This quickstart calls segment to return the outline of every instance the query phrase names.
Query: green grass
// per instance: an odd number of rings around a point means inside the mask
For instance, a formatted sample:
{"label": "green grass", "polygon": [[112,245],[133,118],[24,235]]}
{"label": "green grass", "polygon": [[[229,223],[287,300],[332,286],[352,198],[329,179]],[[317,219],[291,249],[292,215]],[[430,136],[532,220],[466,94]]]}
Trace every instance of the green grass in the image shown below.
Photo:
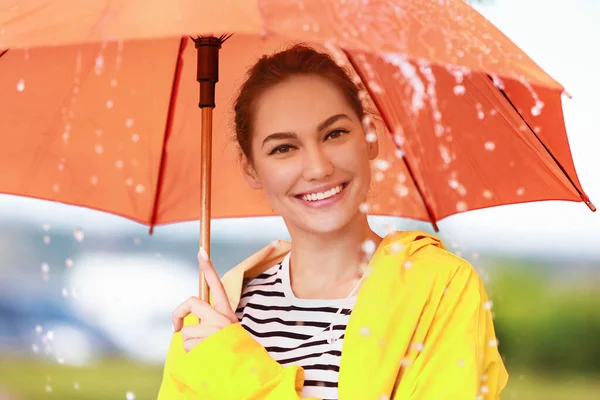
{"label": "green grass", "polygon": [[[155,399],[161,379],[161,368],[142,365],[123,359],[109,359],[96,366],[77,368],[41,362],[37,360],[14,358],[16,359],[0,359],[0,393],[2,388],[17,396],[19,400],[55,399],[66,400],[124,400],[128,391],[135,392],[136,400]],[[519,371],[509,370],[511,376],[508,386],[503,393],[502,400],[522,399],[527,400],[600,400],[600,377],[562,376],[547,377],[536,375],[530,371]],[[52,385],[52,392],[46,392],[46,384]],[[77,391],[74,387],[75,381],[81,386]]]}

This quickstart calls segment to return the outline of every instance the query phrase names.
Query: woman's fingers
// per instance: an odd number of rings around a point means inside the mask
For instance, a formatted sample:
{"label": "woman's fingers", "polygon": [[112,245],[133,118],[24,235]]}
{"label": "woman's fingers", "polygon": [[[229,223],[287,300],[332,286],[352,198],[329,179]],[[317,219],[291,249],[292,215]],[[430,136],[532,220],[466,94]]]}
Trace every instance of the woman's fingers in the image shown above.
{"label": "woman's fingers", "polygon": [[185,351],[188,352],[202,342],[203,339],[187,339],[189,340],[184,340],[183,345]]}
{"label": "woman's fingers", "polygon": [[204,274],[210,289],[214,307],[218,311],[229,318],[231,322],[235,322],[235,313],[232,309],[227,294],[221,281],[205,250],[201,247],[198,257],[199,266]]}
{"label": "woman's fingers", "polygon": [[188,352],[194,347],[196,346],[209,336],[217,332],[222,328],[213,325],[205,324],[198,324],[194,325],[186,326],[181,329],[181,333],[184,345],[184,349]]}
{"label": "woman's fingers", "polygon": [[174,332],[177,332],[181,330],[183,326],[183,320],[187,315],[192,314],[199,318],[201,320],[211,324],[222,328],[230,324],[231,322],[229,318],[223,315],[206,302],[201,300],[197,297],[190,297],[178,306],[172,313],[172,321]]}

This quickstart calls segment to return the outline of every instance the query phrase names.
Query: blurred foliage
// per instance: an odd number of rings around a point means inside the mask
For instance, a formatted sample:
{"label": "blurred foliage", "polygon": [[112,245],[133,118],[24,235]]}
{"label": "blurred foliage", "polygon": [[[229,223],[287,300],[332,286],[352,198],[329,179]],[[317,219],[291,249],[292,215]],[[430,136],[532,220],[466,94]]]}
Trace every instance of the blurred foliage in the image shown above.
{"label": "blurred foliage", "polygon": [[552,375],[562,374],[575,371],[580,374],[600,375],[600,308],[600,292],[596,289],[593,274],[598,278],[600,269],[595,268],[578,277],[569,276],[569,267],[565,266],[563,274],[549,273],[543,266],[537,267],[529,265],[515,264],[494,269],[493,276],[488,286],[491,297],[494,301],[495,324],[501,352],[505,357],[508,367],[526,368]]}

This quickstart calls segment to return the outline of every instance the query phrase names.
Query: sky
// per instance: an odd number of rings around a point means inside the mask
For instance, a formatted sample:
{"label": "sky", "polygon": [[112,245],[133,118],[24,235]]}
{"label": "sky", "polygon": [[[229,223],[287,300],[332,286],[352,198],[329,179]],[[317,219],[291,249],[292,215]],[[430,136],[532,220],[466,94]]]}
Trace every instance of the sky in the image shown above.
{"label": "sky", "polygon": [[[600,164],[597,159],[600,142],[596,120],[600,83],[597,72],[600,68],[600,53],[595,42],[600,35],[600,2],[595,0],[548,1],[541,0],[495,0],[476,7],[482,14],[497,26],[551,75],[565,86],[573,99],[564,98],[564,112],[573,157],[583,188],[595,204],[600,208]],[[543,202],[474,211],[449,218],[439,223],[441,231],[460,242],[467,243],[472,248],[482,251],[493,249],[509,254],[530,253],[543,253],[600,259],[600,212],[593,213],[582,203],[556,202]],[[0,220],[29,221],[35,224],[49,224],[56,228],[64,227],[71,230],[76,224],[86,230],[118,231],[131,230],[144,234],[148,229],[118,217],[70,206],[0,194]],[[218,220],[213,225],[213,236],[256,234],[259,222],[266,241],[276,237],[288,237],[281,219],[270,218],[261,220]],[[198,222],[157,228],[155,235],[198,235]],[[395,226],[401,228],[407,224],[400,220]],[[428,228],[425,223],[416,227]],[[381,227],[381,221],[375,221]]]}

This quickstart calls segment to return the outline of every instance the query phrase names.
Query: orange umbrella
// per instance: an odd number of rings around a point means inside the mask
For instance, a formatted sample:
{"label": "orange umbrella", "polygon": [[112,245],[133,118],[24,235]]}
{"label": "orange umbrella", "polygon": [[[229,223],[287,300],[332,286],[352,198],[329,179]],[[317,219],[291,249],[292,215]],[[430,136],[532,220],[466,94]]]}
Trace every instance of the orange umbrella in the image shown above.
{"label": "orange umbrella", "polygon": [[[263,0],[256,2],[237,0],[218,2],[193,0],[108,2],[97,0],[83,2],[31,0],[23,4],[0,0],[0,99],[0,192],[73,204],[121,215],[149,226],[198,219],[202,202],[202,244],[207,248],[210,218],[262,216],[274,214],[265,199],[243,182],[230,132],[231,104],[246,69],[259,56],[297,40],[320,43],[355,71],[366,87],[365,96],[375,105],[383,123],[369,124],[380,141],[380,158],[373,163],[375,180],[365,210],[372,214],[403,216],[433,223],[459,212],[501,205],[544,200],[582,201],[595,210],[579,183],[570,152],[562,114],[561,97],[564,89],[488,21],[461,0],[430,1],[348,0]],[[199,127],[211,131],[211,105],[198,112],[196,73],[198,53],[186,35],[236,31],[221,47],[213,135],[200,134]],[[207,166],[212,152],[212,171]],[[208,194],[210,175],[214,184]]]}

